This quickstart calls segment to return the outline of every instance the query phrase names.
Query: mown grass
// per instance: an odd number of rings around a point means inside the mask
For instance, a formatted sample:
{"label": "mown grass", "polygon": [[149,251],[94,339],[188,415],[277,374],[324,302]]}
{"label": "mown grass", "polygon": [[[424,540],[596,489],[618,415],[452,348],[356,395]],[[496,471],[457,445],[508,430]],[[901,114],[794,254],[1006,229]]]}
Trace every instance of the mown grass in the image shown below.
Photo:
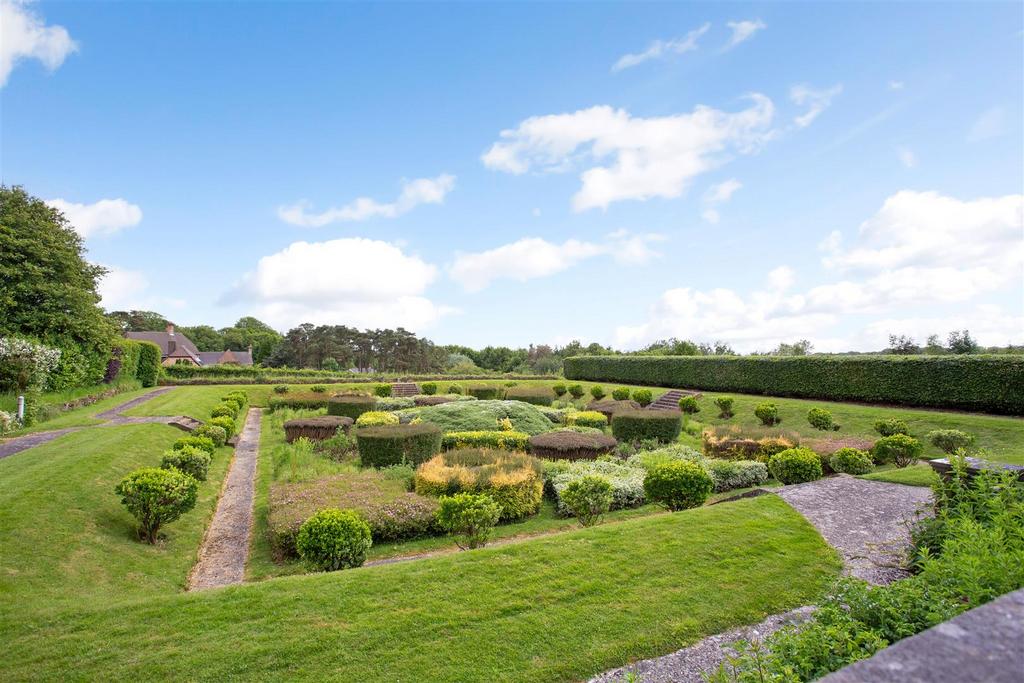
{"label": "mown grass", "polygon": [[125,415],[147,416],[183,415],[206,421],[210,416],[210,411],[220,403],[223,396],[233,390],[240,389],[246,393],[252,406],[259,407],[267,405],[267,399],[273,388],[265,385],[212,385],[210,386],[180,386],[156,397],[126,412]]}
{"label": "mown grass", "polygon": [[[96,414],[115,407],[134,398],[145,394],[153,390],[139,388],[139,383],[133,380],[122,383],[118,387],[122,392],[89,405],[65,411],[59,410],[59,405],[86,396],[97,394],[110,389],[111,385],[103,385],[41,395],[41,401],[44,407],[41,411],[40,420],[30,427],[12,432],[5,436],[16,436],[29,433],[59,429],[67,427],[99,424],[103,420],[95,419]],[[16,411],[16,395],[3,393],[0,397],[0,410]]]}
{"label": "mown grass", "polygon": [[839,571],[838,558],[811,526],[779,498],[766,497],[629,521],[505,546],[398,564],[369,567],[332,574],[285,578],[239,587],[66,612],[58,616],[28,614],[5,628],[5,648],[0,658],[7,680],[51,679],[222,680],[227,678],[362,681],[573,681],[635,659],[663,654],[703,637],[799,605],[812,603]]}
{"label": "mown grass", "polygon": [[915,486],[930,486],[938,482],[938,476],[929,465],[921,463],[905,468],[897,468],[893,466],[878,467],[874,472],[859,477],[863,479]]}

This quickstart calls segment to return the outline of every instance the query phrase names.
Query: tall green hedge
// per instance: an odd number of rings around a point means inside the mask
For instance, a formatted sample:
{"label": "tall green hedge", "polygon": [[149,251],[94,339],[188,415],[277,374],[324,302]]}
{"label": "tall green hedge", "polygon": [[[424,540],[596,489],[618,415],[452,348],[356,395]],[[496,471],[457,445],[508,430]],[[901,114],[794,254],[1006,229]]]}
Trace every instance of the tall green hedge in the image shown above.
{"label": "tall green hedge", "polygon": [[564,363],[565,376],[570,379],[769,395],[949,408],[1024,416],[1024,355],[895,356],[887,355],[835,356],[822,355],[797,357],[585,356],[567,358]]}
{"label": "tall green hedge", "polygon": [[160,373],[161,355],[160,347],[153,343],[149,342],[140,342],[137,377],[144,387],[151,387],[156,385]]}

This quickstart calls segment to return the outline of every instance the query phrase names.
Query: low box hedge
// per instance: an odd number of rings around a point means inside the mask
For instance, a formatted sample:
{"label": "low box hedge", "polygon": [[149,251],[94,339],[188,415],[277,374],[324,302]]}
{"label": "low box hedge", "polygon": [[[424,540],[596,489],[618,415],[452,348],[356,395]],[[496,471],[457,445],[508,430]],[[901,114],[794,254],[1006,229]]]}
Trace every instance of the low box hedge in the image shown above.
{"label": "low box hedge", "polygon": [[466,387],[466,394],[474,397],[480,400],[493,400],[502,398],[504,393],[501,387],[485,385],[470,385]]}
{"label": "low box hedge", "polygon": [[525,385],[508,388],[505,392],[505,400],[516,400],[540,406],[551,406],[555,398],[555,394],[550,388],[541,386],[529,386]]}
{"label": "low box hedge", "polygon": [[306,409],[313,410],[326,408],[330,399],[329,397],[323,394],[309,393],[311,394],[296,394],[284,396],[277,395],[271,396],[268,400],[268,407],[271,412],[281,409]]}
{"label": "low box hedge", "polygon": [[374,410],[376,403],[376,399],[370,396],[362,395],[342,395],[329,398],[327,402],[327,411],[328,415],[349,417],[354,420],[364,413]]}
{"label": "low box hedge", "polygon": [[618,440],[626,442],[636,442],[648,439],[655,439],[662,442],[672,442],[678,438],[682,428],[682,415],[679,411],[659,410],[629,410],[614,413],[612,419],[612,433]]}
{"label": "low box hedge", "polygon": [[554,460],[561,459],[571,460],[594,459],[610,452],[616,447],[617,441],[613,436],[602,434],[582,433],[570,430],[559,430],[530,437],[529,444],[531,453],[537,457]]}
{"label": "low box hedge", "polygon": [[1024,416],[1024,354],[1000,355],[901,356],[881,355],[778,357],[762,356],[740,357],[680,356],[578,356],[564,359],[564,373],[569,379],[768,395],[950,408]]}
{"label": "low box hedge", "polygon": [[442,431],[437,426],[425,423],[417,424],[365,427],[354,430],[362,466],[382,467],[399,464],[407,464],[416,465],[424,462],[440,452],[442,440]]}
{"label": "low box hedge", "polygon": [[467,448],[491,448],[512,451],[526,451],[530,435],[522,432],[510,431],[465,431],[463,432],[451,432],[444,434],[442,441],[442,449],[449,450]]}
{"label": "low box hedge", "polygon": [[347,433],[353,424],[352,418],[341,416],[320,416],[316,417],[296,419],[287,421],[283,424],[286,442],[291,443],[299,438],[307,438],[313,441],[320,441],[332,438],[336,435],[338,429],[342,428]]}

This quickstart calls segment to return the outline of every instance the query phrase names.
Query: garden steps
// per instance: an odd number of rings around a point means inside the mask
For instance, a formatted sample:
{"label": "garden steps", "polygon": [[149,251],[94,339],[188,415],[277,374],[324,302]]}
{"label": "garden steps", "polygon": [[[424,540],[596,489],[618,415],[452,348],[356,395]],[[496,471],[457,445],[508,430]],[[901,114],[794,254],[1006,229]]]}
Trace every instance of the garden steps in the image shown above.
{"label": "garden steps", "polygon": [[692,393],[679,390],[669,390],[663,394],[655,401],[648,406],[648,410],[679,410],[679,400],[685,395]]}
{"label": "garden steps", "polygon": [[414,383],[394,383],[391,385],[392,389],[392,397],[409,397],[417,395],[420,393],[418,385]]}

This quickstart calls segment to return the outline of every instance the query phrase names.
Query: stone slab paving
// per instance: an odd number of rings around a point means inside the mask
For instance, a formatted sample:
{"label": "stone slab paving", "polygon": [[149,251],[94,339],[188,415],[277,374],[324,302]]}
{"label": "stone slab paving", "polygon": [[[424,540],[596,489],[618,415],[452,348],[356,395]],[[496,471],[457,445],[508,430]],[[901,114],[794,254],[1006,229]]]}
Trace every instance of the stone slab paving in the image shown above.
{"label": "stone slab paving", "polygon": [[199,559],[189,578],[189,590],[200,590],[241,583],[244,579],[245,567],[248,558],[253,516],[253,506],[258,450],[259,450],[261,409],[252,407],[248,412],[216,510],[199,552]]}

